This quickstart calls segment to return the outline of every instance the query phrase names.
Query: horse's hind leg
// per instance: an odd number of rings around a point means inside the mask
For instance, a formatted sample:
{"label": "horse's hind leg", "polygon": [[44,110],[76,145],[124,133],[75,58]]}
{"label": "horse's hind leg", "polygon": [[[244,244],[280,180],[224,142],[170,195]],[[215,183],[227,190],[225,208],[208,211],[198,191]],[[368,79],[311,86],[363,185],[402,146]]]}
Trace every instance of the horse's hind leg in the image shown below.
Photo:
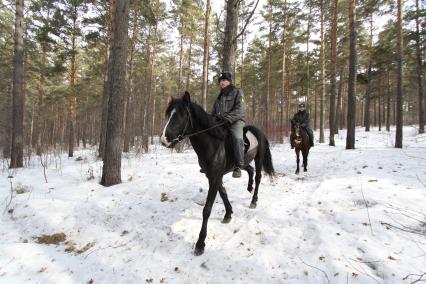
{"label": "horse's hind leg", "polygon": [[297,168],[295,173],[298,174],[299,174],[300,168],[299,170],[300,157],[299,159],[300,154],[300,150],[298,149],[296,150],[297,162]]}
{"label": "horse's hind leg", "polygon": [[249,165],[244,168],[247,171],[249,178],[247,190],[247,192],[248,190],[251,194],[253,190],[253,178],[254,170],[252,166]]}
{"label": "horse's hind leg", "polygon": [[227,223],[231,222],[233,210],[232,212],[232,207],[228,199],[227,193],[225,188],[224,188],[222,184],[219,188],[219,193],[221,198],[222,198],[225,208],[226,212],[224,217],[222,221],[222,223]]}
{"label": "horse's hind leg", "polygon": [[256,208],[257,204],[258,196],[258,192],[259,186],[261,179],[261,175],[262,163],[259,161],[261,160],[258,156],[255,160],[255,167],[256,171],[255,182],[255,188],[250,207],[252,209]]}

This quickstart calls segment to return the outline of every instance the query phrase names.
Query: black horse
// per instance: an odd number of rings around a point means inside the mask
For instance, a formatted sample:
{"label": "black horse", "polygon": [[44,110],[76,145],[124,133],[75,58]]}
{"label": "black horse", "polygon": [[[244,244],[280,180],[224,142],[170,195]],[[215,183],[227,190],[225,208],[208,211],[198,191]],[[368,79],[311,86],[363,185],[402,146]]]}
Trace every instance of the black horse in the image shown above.
{"label": "black horse", "polygon": [[296,155],[297,157],[297,168],[295,173],[298,174],[299,172],[299,166],[300,158],[299,160],[300,152],[301,151],[302,151],[303,161],[304,172],[308,171],[307,170],[308,158],[310,147],[309,137],[305,129],[297,122],[295,124],[294,122],[295,139],[294,143]]}
{"label": "black horse", "polygon": [[[227,194],[222,182],[223,176],[234,169],[235,161],[233,153],[231,137],[228,134],[227,128],[220,123],[215,117],[205,112],[198,104],[191,102],[189,93],[186,91],[181,99],[172,99],[169,104],[166,113],[167,122],[161,136],[162,145],[172,148],[184,138],[189,137],[191,144],[197,155],[201,167],[204,171],[209,181],[209,188],[206,202],[203,211],[203,220],[201,229],[195,249],[195,254],[200,255],[204,252],[205,242],[207,231],[207,224],[216,195],[218,191],[224,203],[226,212],[222,223],[229,223],[233,212],[232,207],[228,199]],[[255,182],[255,188],[251,203],[250,208],[255,208],[257,203],[258,190],[261,179],[261,170],[263,169],[270,177],[274,177],[274,170],[268,141],[265,136],[260,130],[253,126],[246,126],[244,129],[244,140],[251,145],[246,145],[245,162],[245,169],[249,176],[248,191],[252,193],[253,187],[253,176],[254,170],[250,163],[254,158],[256,171]]]}

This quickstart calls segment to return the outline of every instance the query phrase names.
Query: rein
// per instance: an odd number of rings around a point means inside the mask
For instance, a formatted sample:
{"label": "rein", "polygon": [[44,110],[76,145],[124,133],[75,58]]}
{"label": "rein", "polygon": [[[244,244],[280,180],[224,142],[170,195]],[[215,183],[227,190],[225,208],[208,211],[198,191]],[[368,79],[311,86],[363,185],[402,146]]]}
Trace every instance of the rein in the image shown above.
{"label": "rein", "polygon": [[176,138],[171,141],[176,142],[181,142],[183,139],[191,137],[208,131],[217,127],[225,125],[223,124],[225,123],[220,123],[208,128],[192,133],[188,134],[184,134],[187,130],[190,123],[192,128],[193,126],[193,125],[189,108],[187,106],[186,108],[188,115],[188,119],[182,132],[182,134],[179,134]]}

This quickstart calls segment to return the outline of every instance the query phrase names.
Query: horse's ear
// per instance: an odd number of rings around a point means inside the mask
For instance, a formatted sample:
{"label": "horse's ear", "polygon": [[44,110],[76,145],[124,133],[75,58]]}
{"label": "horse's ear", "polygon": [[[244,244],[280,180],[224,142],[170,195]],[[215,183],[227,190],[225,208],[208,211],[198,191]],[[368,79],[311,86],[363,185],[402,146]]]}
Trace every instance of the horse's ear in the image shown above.
{"label": "horse's ear", "polygon": [[184,102],[190,103],[189,102],[191,101],[189,92],[187,91],[186,90],[182,98]]}

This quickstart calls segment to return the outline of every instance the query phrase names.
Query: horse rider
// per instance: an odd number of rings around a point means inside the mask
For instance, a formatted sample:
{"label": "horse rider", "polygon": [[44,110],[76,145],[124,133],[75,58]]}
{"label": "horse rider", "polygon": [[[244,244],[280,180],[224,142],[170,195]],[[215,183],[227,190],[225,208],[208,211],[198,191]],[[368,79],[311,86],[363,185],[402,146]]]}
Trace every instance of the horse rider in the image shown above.
{"label": "horse rider", "polygon": [[291,134],[290,138],[291,144],[291,148],[293,149],[295,145],[294,140],[295,142],[295,124],[297,123],[304,129],[305,129],[309,137],[310,146],[313,147],[314,145],[314,137],[312,129],[309,126],[309,114],[306,110],[305,105],[305,103],[299,103],[298,108],[298,112],[294,114],[294,116],[292,120],[291,121]]}
{"label": "horse rider", "polygon": [[232,84],[232,72],[222,72],[218,80],[221,90],[213,106],[212,115],[216,116],[220,120],[229,128],[232,139],[234,152],[234,156],[236,163],[232,175],[235,179],[241,177],[241,170],[244,165],[244,151],[243,128],[245,124],[244,117],[243,91]]}

